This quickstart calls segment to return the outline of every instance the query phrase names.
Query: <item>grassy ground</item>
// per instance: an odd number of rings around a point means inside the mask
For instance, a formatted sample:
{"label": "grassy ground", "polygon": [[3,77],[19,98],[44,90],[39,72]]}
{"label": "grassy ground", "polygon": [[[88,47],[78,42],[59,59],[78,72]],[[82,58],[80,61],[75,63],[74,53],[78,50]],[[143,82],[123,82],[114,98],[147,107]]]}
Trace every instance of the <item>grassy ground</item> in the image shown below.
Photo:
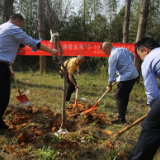
{"label": "grassy ground", "polygon": [[[83,129],[90,133],[89,135],[85,137],[86,141],[83,147],[83,143],[79,144],[88,151],[85,155],[77,156],[74,150],[69,150],[67,158],[63,158],[62,154],[60,159],[97,159],[101,160],[105,159],[110,160],[127,159],[128,155],[135,145],[137,141],[141,130],[142,122],[141,122],[130,129],[117,138],[113,139],[110,135],[104,139],[100,138],[96,144],[91,141],[95,139],[95,125],[94,123],[86,125]],[[61,114],[62,110],[62,87],[63,81],[57,73],[46,73],[42,75],[38,72],[29,71],[25,73],[19,72],[15,72],[16,78],[19,86],[22,92],[26,94],[30,101],[31,106],[35,106],[39,108],[49,107],[52,112],[56,111]],[[24,150],[18,152],[18,154],[13,152],[9,154],[5,151],[7,146],[17,144],[17,138],[11,135],[7,130],[5,134],[0,136],[0,159],[55,159],[60,156],[58,156],[60,151],[57,150],[53,144],[56,138],[51,131],[49,134],[52,144],[46,143],[40,145],[36,144],[36,147],[31,143],[27,145]],[[113,125],[109,124],[101,125],[101,127],[104,131],[109,130],[114,134],[144,115],[148,112],[148,108],[146,104],[147,98],[146,100],[145,90],[143,85],[143,81],[139,82],[141,83],[135,85],[132,91],[130,96],[130,100],[128,106],[128,112],[126,116],[127,124]],[[78,98],[79,96],[78,102],[81,102],[83,104],[89,103],[94,105],[104,92],[107,85],[107,76],[102,70],[102,73],[95,74],[89,73],[82,73],[80,76],[80,88]],[[99,107],[97,112],[106,112],[109,121],[117,118],[117,113],[116,104],[115,100],[114,95],[117,85],[116,83],[112,91],[99,103]],[[24,108],[18,101],[15,97],[18,93],[17,89],[12,78],[12,88],[11,92],[10,105],[14,106],[17,108]],[[70,140],[74,140],[77,141],[81,138],[77,131],[72,133],[71,132]],[[158,160],[159,154],[159,150],[154,159]],[[75,92],[72,96],[72,100],[74,103],[75,96]],[[79,99],[83,97],[86,98],[86,101]],[[107,142],[113,144],[107,147]],[[10,118],[5,116],[4,116],[5,119]],[[59,141],[62,137],[58,137]],[[42,140],[45,137],[41,137]],[[78,129],[81,130],[82,128]]]}

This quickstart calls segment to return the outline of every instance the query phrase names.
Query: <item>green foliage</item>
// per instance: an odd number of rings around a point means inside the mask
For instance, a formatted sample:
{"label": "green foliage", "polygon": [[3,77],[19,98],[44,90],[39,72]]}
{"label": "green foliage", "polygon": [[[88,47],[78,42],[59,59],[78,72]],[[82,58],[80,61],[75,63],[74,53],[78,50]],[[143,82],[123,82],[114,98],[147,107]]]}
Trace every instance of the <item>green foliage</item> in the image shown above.
{"label": "green foliage", "polygon": [[123,7],[118,14],[117,13],[111,23],[110,36],[110,41],[116,43],[123,43],[123,37],[122,39],[123,35],[123,27],[125,12],[125,7]]}
{"label": "green foliage", "polygon": [[102,66],[98,68],[100,68],[100,72],[104,78],[105,76],[106,78],[107,72],[108,67],[103,65]]}
{"label": "green foliage", "polygon": [[87,141],[93,143],[94,143],[95,138],[91,135],[87,135],[89,136],[86,136]]}
{"label": "green foliage", "polygon": [[32,146],[28,148],[28,151],[31,152],[32,150]]}
{"label": "green foliage", "polygon": [[68,150],[69,159],[70,158],[73,160],[74,160],[76,155],[73,153],[76,151],[72,150]]}
{"label": "green foliage", "polygon": [[59,30],[60,34],[61,40],[70,41],[84,41],[83,34],[84,36],[83,31],[82,25],[83,27],[82,17],[76,16],[71,15],[69,18],[69,21],[68,22],[64,21],[62,22]]}
{"label": "green foliage", "polygon": [[[116,147],[114,150],[110,148],[106,149],[105,144],[106,140],[100,139],[97,142],[97,137],[95,140],[95,129],[97,121],[86,123],[84,127],[78,126],[76,132],[71,132],[71,137],[66,136],[71,140],[76,141],[85,151],[79,154],[82,155],[86,153],[83,158],[76,156],[76,151],[71,150],[67,151],[62,150],[62,152],[54,146],[57,144],[64,138],[66,139],[65,135],[56,137],[53,132],[47,133],[39,139],[35,142],[31,142],[27,145],[27,149],[29,153],[27,158],[34,159],[47,159],[44,157],[50,157],[53,159],[54,156],[50,156],[53,154],[56,158],[66,151],[67,157],[64,157],[64,159],[78,159],[76,160],[84,159],[88,159],[86,150],[88,151],[87,145],[91,145],[91,149],[90,150],[94,151],[94,155],[90,154],[90,159],[94,159],[95,154],[100,160],[109,159],[113,160],[117,157],[119,153],[126,151],[131,151],[135,145],[138,139],[140,132],[142,128],[142,123],[136,125],[132,128],[121,135],[114,143]],[[39,108],[43,108],[48,105],[53,112],[58,111],[56,112],[62,113],[61,107],[62,101],[62,92],[61,88],[62,86],[62,82],[61,78],[58,73],[53,72],[42,74],[37,73],[39,72],[15,72],[18,82],[20,86],[23,90],[27,89],[31,92],[26,96],[31,100],[32,106],[36,106]],[[135,121],[136,120],[147,113],[148,113],[148,108],[146,104],[147,98],[146,98],[143,80],[141,80],[139,84],[135,84],[131,93],[129,103],[127,109],[129,109],[129,112],[127,112],[126,117],[127,123],[122,125],[101,124],[101,127],[104,131],[109,130],[116,133]],[[90,73],[90,74],[83,72],[80,76],[80,90],[79,94],[83,95],[87,99],[84,103],[84,105],[89,102],[92,106],[99,99],[104,92],[106,87],[107,83],[108,76],[103,77],[101,73]],[[98,106],[97,112],[101,113],[103,108],[103,112],[107,114],[107,117],[109,121],[116,119],[118,115],[113,111],[116,111],[116,102],[114,96],[115,92],[118,83],[113,86],[113,90],[107,95],[103,98]],[[0,146],[2,150],[7,150],[8,145],[14,146],[18,143],[17,138],[14,134],[9,132],[5,132],[5,134],[0,136]],[[15,109],[19,108],[24,109],[24,107],[17,101],[16,96],[17,92],[17,88],[12,88],[11,93],[10,105],[15,107]],[[18,149],[23,154],[17,155],[16,159],[25,159],[26,154],[22,151],[24,147]],[[33,117],[33,121],[26,125],[30,127],[35,126],[36,122]],[[80,116],[79,122],[83,124],[83,120],[87,120],[84,116]],[[75,100],[75,91],[70,99],[73,101]],[[42,125],[44,126],[47,119],[38,125],[40,126]],[[40,148],[38,155],[37,154],[37,148]],[[84,142],[81,144],[81,138],[83,138]],[[95,86],[91,88],[91,84],[95,84]],[[10,153],[10,157],[11,156],[16,153]],[[83,102],[79,99],[78,99],[81,104]],[[6,119],[7,115],[2,118]],[[42,150],[42,146],[46,146]],[[48,146],[51,148],[47,150]],[[4,154],[3,151],[0,155]],[[36,85],[40,83],[42,85]],[[47,99],[45,95],[48,95]],[[97,145],[95,147],[95,141]],[[96,150],[98,147],[98,153]],[[44,140],[49,140],[47,142]],[[36,155],[35,157],[32,155]]]}
{"label": "green foliage", "polygon": [[37,11],[37,0],[18,0],[14,2],[14,6],[15,10],[16,13],[20,13],[24,18],[25,19],[23,24],[22,28],[27,34],[36,39],[38,39],[38,32],[37,28],[38,24]]}
{"label": "green foliage", "polygon": [[54,144],[59,143],[59,141],[63,140],[64,138],[60,135],[56,136],[54,136],[52,140],[52,141]]}
{"label": "green foliage", "polygon": [[129,33],[129,43],[135,43],[137,35],[137,31],[139,22],[140,11],[141,7],[141,2],[140,0],[136,1],[138,0],[133,0],[135,1],[131,1],[131,9],[130,18]]}
{"label": "green foliage", "polygon": [[58,160],[58,158],[56,158],[56,153],[53,148],[52,150],[50,147],[50,145],[45,151],[45,146],[43,146],[42,149],[38,149],[38,152],[37,150],[36,154],[39,158],[39,160],[42,160],[40,159],[45,160],[43,159],[48,160],[56,160],[57,159]]}
{"label": "green foliage", "polygon": [[77,132],[72,132],[70,135],[70,140],[75,141],[78,139],[78,135]]}
{"label": "green foliage", "polygon": [[12,120],[12,115],[10,114],[9,113],[6,117],[7,120]]}
{"label": "green foliage", "polygon": [[92,125],[90,126],[95,126],[96,124],[96,122],[94,122],[90,124]]}
{"label": "green foliage", "polygon": [[155,0],[151,0],[149,8],[150,12],[149,13],[147,25],[146,34],[151,36],[155,38],[160,42],[160,38],[158,33],[160,33],[159,30],[160,32],[160,17],[158,16],[160,13],[160,2],[159,0],[153,1]]}

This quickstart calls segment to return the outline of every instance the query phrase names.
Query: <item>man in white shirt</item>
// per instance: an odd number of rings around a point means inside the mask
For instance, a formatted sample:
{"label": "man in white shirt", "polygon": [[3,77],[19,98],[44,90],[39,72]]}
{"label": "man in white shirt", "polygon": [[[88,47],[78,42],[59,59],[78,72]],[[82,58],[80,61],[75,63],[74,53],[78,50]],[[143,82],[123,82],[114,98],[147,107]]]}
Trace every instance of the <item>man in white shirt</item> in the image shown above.
{"label": "man in white shirt", "polygon": [[150,110],[146,118],[143,123],[141,132],[136,145],[130,155],[128,159],[129,160],[152,160],[158,149],[160,145],[160,99],[158,85],[157,77],[160,77],[160,46],[158,41],[151,37],[145,36],[143,38],[136,43],[135,48],[136,54],[140,57],[143,62],[141,67],[142,69],[142,75],[144,80],[145,90],[147,97],[147,103],[150,109]]}
{"label": "man in white shirt", "polygon": [[[110,91],[112,90],[112,85],[111,85],[114,81],[119,82],[115,95],[115,97],[117,105],[118,114],[118,119],[110,122],[113,124],[119,124],[124,123],[126,122],[125,117],[127,107],[129,99],[130,94],[135,83],[138,79],[139,75],[135,67],[134,62],[134,58],[135,58],[134,54],[125,48],[119,48],[113,47],[111,43],[109,42],[104,42],[103,44],[102,42],[101,48],[105,54],[110,55],[108,62],[109,66],[108,70],[109,76],[107,90]],[[116,72],[119,75],[116,79]]]}
{"label": "man in white shirt", "polygon": [[8,127],[4,122],[2,118],[3,115],[8,105],[10,97],[10,81],[11,73],[8,66],[13,64],[16,57],[18,48],[19,48],[19,44],[21,43],[28,46],[32,47],[32,51],[36,51],[38,49],[48,52],[55,56],[57,56],[58,53],[57,50],[53,49],[53,50],[47,47],[40,43],[41,39],[40,40],[36,40],[26,34],[21,28],[23,24],[24,19],[23,18],[20,14],[14,14],[10,17],[9,21],[1,25],[0,26],[0,76],[1,74],[0,79],[0,134],[3,134],[2,129],[7,129]]}

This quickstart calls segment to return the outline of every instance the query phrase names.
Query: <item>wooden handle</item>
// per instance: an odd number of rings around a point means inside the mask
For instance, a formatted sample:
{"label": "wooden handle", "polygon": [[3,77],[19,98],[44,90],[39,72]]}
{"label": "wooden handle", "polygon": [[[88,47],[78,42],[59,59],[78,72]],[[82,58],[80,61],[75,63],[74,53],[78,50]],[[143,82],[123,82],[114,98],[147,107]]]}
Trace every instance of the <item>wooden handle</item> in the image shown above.
{"label": "wooden handle", "polygon": [[[79,88],[78,84],[79,86],[79,74],[77,74],[77,85]],[[78,87],[76,90],[76,98],[74,99],[77,99],[78,95]]]}
{"label": "wooden handle", "polygon": [[[110,91],[106,90],[105,92],[98,101],[98,103],[102,100],[105,95]],[[113,82],[112,85],[113,86],[116,82]]]}
{"label": "wooden handle", "polygon": [[[13,77],[17,88],[20,95],[21,95],[20,88],[19,90],[18,84],[15,78],[15,74]],[[10,64],[9,68],[11,72],[13,72],[12,67]]]}
{"label": "wooden handle", "polygon": [[113,138],[118,136],[124,132],[131,128],[135,125],[137,124],[146,118],[147,114],[138,119],[130,125],[129,125],[116,134],[113,135]]}

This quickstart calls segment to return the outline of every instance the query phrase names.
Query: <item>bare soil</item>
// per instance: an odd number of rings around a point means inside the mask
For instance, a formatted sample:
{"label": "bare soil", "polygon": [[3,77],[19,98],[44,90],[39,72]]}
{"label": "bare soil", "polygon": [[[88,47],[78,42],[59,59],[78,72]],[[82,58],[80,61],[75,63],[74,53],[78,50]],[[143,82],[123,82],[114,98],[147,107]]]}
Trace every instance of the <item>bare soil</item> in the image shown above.
{"label": "bare soil", "polygon": [[[9,133],[12,134],[12,137],[16,137],[17,139],[16,143],[12,145],[6,145],[5,151],[9,154],[15,154],[20,159],[21,155],[24,160],[24,154],[26,154],[26,159],[36,159],[36,157],[30,155],[28,149],[31,146],[36,146],[38,150],[39,146],[47,145],[53,147],[57,152],[57,159],[64,159],[69,156],[69,152],[70,150],[74,151],[74,156],[75,154],[76,159],[96,159],[97,155],[101,152],[105,152],[109,150],[115,149],[116,147],[112,141],[106,141],[103,149],[98,147],[100,144],[99,138],[92,132],[90,124],[94,124],[92,128],[101,128],[101,125],[109,125],[111,124],[108,120],[106,113],[99,113],[95,110],[90,112],[83,116],[80,116],[80,113],[92,107],[91,105],[87,103],[86,106],[76,106],[68,105],[66,108],[66,128],[70,133],[63,135],[63,139],[58,141],[51,141],[53,138],[53,133],[58,131],[61,126],[62,117],[59,113],[55,111],[51,111],[49,107],[39,108],[35,106],[28,106],[24,108],[15,108],[14,106],[10,106],[8,110],[7,109],[5,113],[5,117],[9,116],[13,118],[5,118],[4,120],[6,124],[10,126],[9,129]],[[124,152],[118,155],[117,159],[122,160],[127,158],[130,152]],[[92,148],[94,146],[95,150],[93,152]]]}

